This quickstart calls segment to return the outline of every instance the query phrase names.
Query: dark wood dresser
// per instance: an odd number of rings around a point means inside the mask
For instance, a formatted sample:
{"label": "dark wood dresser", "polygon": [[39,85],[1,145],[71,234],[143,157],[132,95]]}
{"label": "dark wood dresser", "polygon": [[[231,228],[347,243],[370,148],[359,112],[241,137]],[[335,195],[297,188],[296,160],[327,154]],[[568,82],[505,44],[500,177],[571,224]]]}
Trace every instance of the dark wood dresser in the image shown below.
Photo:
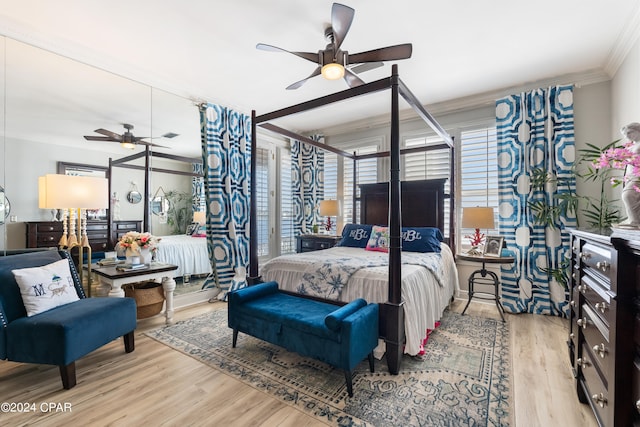
{"label": "dark wood dresser", "polygon": [[600,426],[640,426],[640,314],[638,297],[640,288],[640,231],[597,232],[582,230],[572,230],[571,253],[570,327],[568,344],[570,358],[576,380],[578,399],[590,405]]}
{"label": "dark wood dresser", "polygon": [[296,237],[297,241],[297,245],[296,249],[297,253],[314,251],[319,250],[326,249],[330,248],[334,246],[341,240],[341,236],[327,235],[310,234],[308,235],[301,235]]}
{"label": "dark wood dresser", "polygon": [[[37,222],[26,222],[26,238],[27,248],[50,247],[57,247],[63,232],[63,223],[60,221],[39,221]],[[87,234],[93,252],[98,252],[106,250],[110,248],[107,220],[87,220]]]}
{"label": "dark wood dresser", "polygon": [[111,247],[115,247],[115,245],[122,236],[128,232],[132,231],[141,232],[142,228],[142,220],[119,220],[112,222],[111,235]]}

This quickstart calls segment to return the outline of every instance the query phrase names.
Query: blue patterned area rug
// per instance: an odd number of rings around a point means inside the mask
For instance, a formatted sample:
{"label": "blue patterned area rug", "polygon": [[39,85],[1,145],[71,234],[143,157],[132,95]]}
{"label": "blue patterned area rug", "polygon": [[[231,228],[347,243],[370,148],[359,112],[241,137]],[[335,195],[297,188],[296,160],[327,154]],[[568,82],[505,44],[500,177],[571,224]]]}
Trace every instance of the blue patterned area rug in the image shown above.
{"label": "blue patterned area rug", "polygon": [[240,333],[236,349],[232,349],[232,330],[227,327],[227,309],[217,309],[212,312],[146,333],[151,337],[280,400],[330,425],[343,426],[513,426],[513,391],[511,383],[512,374],[508,325],[498,320],[460,315],[446,310],[438,328],[430,335],[425,355],[418,357],[404,356],[400,374],[390,375],[385,360],[376,360],[375,373],[370,373],[366,359],[357,367],[353,382],[354,397],[348,398],[343,372],[313,359],[300,357],[281,348]]}

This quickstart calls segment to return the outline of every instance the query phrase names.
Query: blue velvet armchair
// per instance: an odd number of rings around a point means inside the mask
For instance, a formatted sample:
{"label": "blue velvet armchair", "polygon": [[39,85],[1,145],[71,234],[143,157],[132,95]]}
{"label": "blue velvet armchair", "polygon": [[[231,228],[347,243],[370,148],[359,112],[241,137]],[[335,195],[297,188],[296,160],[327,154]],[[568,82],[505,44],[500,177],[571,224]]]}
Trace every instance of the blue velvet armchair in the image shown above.
{"label": "blue velvet armchair", "polygon": [[[68,252],[52,250],[0,257],[0,359],[17,362],[58,365],[64,389],[70,389],[76,385],[75,361],[96,349],[122,336],[126,353],[134,351],[134,331],[136,327],[136,304],[132,298],[86,298],[74,265]],[[73,284],[79,299],[31,316],[27,316],[20,289],[12,271],[18,269],[45,266],[65,258],[69,263]]]}

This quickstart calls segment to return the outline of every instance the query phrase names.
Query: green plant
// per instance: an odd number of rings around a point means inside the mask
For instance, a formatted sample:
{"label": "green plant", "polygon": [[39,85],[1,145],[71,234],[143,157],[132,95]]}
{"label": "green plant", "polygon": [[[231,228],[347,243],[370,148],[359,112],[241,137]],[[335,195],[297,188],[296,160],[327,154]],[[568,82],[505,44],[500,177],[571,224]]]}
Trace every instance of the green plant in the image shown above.
{"label": "green plant", "polygon": [[624,218],[614,204],[617,200],[609,200],[606,195],[605,188],[605,183],[610,184],[615,169],[607,168],[596,169],[593,163],[599,159],[603,151],[616,147],[620,140],[616,140],[608,144],[601,148],[589,143],[586,144],[587,148],[580,150],[579,165],[586,164],[586,169],[578,175],[588,182],[598,182],[600,185],[600,198],[591,197],[587,198],[587,206],[583,212],[589,226],[599,229],[603,229],[610,228],[612,224],[621,222]]}
{"label": "green plant", "polygon": [[546,227],[555,228],[557,223],[562,216],[575,216],[577,219],[577,213],[581,197],[576,194],[573,176],[560,178],[544,169],[540,168],[532,169],[531,180],[531,192],[541,191],[544,192],[545,188],[549,186],[566,188],[568,191],[557,194],[553,194],[550,202],[547,198],[529,201],[528,206],[533,215],[534,224],[541,225]]}
{"label": "green plant", "polygon": [[166,192],[165,196],[169,202],[169,207],[167,211],[167,222],[172,228],[173,234],[184,234],[189,223],[190,225],[193,215],[192,206],[193,198],[191,193],[174,190]]}

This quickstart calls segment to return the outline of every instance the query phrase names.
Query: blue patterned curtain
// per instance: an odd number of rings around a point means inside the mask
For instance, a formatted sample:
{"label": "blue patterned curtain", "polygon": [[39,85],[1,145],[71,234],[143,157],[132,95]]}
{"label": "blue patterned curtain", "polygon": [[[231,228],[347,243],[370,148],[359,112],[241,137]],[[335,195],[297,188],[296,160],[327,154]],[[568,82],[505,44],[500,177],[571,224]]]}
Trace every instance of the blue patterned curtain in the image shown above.
{"label": "blue patterned curtain", "polygon": [[[295,236],[311,232],[313,224],[320,224],[320,220],[317,207],[319,202],[324,199],[324,151],[316,147],[293,140],[291,146],[291,174],[292,196],[294,215],[293,224]],[[324,138],[319,135],[313,135],[309,138],[322,143]]]}
{"label": "blue patterned curtain", "polygon": [[[553,228],[535,224],[529,203],[543,200],[554,207],[559,201],[553,195],[566,193],[575,188],[575,177],[572,169],[575,157],[574,133],[573,96],[572,86],[558,86],[505,97],[496,102],[499,196],[499,228],[515,258],[514,265],[502,264],[502,301],[506,310],[514,313],[523,312],[543,314],[561,315],[567,311],[567,291],[543,270],[550,267],[557,268],[569,254],[569,234],[566,228],[576,226],[576,217],[561,217]],[[557,179],[557,185],[547,185],[544,191],[539,191],[531,186],[531,180],[534,169],[541,169]]]}
{"label": "blue patterned curtain", "polygon": [[200,212],[205,211],[206,206],[204,186],[203,167],[202,163],[192,163],[192,172],[202,176],[192,176],[192,212]]}
{"label": "blue patterned curtain", "polygon": [[[207,243],[214,273],[205,283],[205,287],[218,286],[229,291],[246,286],[246,273],[249,260],[250,171],[251,141],[251,122],[250,117],[218,105],[206,104],[200,108],[201,126],[201,134],[204,164],[204,179],[207,217]],[[226,292],[221,294],[221,298],[226,298]]]}

